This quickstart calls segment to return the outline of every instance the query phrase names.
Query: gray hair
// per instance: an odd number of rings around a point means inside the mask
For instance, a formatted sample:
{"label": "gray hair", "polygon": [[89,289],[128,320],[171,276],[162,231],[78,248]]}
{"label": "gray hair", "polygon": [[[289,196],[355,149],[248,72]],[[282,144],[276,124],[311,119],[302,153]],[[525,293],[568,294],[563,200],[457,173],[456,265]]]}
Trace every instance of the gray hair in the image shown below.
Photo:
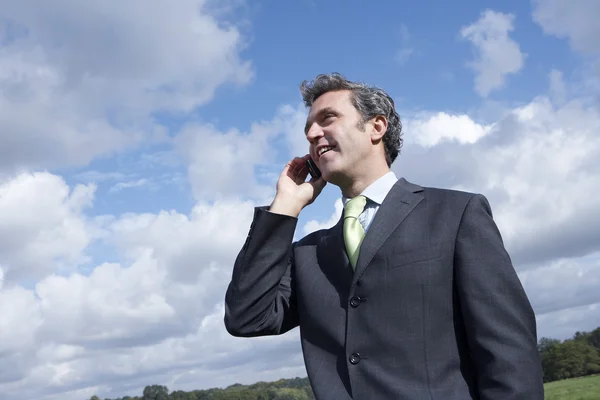
{"label": "gray hair", "polygon": [[386,161],[389,167],[394,162],[399,153],[403,143],[402,134],[402,126],[399,115],[396,112],[393,99],[383,90],[374,86],[348,80],[339,73],[333,73],[331,74],[320,74],[312,81],[303,81],[300,87],[303,100],[306,107],[311,107],[315,100],[322,95],[328,92],[335,91],[348,90],[352,93],[351,100],[355,108],[360,112],[362,119],[359,125],[359,129],[364,129],[364,123],[369,120],[377,116],[382,115],[386,117],[388,124],[387,130],[382,138],[386,156]]}

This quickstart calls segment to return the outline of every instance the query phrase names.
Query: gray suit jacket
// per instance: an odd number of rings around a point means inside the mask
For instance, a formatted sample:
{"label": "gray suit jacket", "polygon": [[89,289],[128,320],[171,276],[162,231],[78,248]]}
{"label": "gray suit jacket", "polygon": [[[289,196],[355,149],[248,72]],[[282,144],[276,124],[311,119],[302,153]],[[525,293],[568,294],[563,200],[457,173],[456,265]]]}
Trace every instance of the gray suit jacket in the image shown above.
{"label": "gray suit jacket", "polygon": [[486,198],[481,195],[456,191],[421,187],[400,179],[382,203],[362,244],[356,270],[352,271],[344,249],[341,219],[334,227],[311,234],[292,244],[297,219],[268,212],[265,208],[256,208],[249,235],[236,260],[225,300],[225,326],[231,335],[246,337],[283,334],[298,325],[307,372],[316,397],[323,400],[371,399],[450,400],[478,399],[519,400],[544,400],[542,372],[537,346],[535,316],[504,246]]}

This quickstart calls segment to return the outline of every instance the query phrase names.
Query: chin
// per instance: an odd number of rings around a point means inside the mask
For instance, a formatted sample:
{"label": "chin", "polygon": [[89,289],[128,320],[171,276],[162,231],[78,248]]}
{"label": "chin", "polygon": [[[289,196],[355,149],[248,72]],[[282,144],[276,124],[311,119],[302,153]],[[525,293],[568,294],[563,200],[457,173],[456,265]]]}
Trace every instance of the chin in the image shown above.
{"label": "chin", "polygon": [[344,175],[339,171],[327,169],[328,170],[321,170],[322,172],[322,178],[327,182],[332,184],[337,185],[342,181],[343,181],[343,177]]}

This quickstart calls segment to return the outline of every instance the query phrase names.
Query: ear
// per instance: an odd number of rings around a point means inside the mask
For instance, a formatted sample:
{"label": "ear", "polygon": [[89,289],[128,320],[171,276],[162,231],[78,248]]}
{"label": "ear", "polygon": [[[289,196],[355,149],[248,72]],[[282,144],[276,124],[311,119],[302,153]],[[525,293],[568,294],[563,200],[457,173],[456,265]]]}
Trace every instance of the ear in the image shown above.
{"label": "ear", "polygon": [[371,120],[371,141],[374,143],[378,143],[383,137],[387,130],[388,124],[387,118],[382,115],[378,115]]}

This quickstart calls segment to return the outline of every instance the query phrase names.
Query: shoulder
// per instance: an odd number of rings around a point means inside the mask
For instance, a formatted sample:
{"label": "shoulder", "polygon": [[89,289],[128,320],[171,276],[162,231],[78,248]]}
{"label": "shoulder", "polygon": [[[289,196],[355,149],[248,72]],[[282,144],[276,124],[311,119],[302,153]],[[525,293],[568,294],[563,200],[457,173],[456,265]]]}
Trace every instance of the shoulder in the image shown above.
{"label": "shoulder", "polygon": [[457,211],[459,210],[466,211],[472,209],[479,209],[491,214],[491,209],[490,204],[487,198],[484,194],[472,191],[457,189],[444,188],[432,186],[422,186],[404,180],[405,183],[400,184],[411,188],[413,192],[419,192],[426,199],[429,204],[439,204]]}
{"label": "shoulder", "polygon": [[453,189],[434,187],[423,187],[423,191],[426,196],[431,197],[436,197],[444,199],[455,199],[465,201],[467,201],[474,196],[478,194],[474,192]]}
{"label": "shoulder", "polygon": [[451,201],[466,202],[470,201],[473,196],[481,196],[480,194],[473,192],[464,190],[444,188],[432,186],[424,186],[407,180],[403,178],[398,180],[397,185],[404,189],[417,193],[421,193],[425,198],[429,199],[447,201]]}
{"label": "shoulder", "polygon": [[424,188],[425,195],[430,201],[443,203],[447,207],[452,208],[455,212],[459,212],[463,215],[467,213],[483,213],[492,216],[492,211],[490,203],[487,197],[482,193],[450,189],[430,187]]}

